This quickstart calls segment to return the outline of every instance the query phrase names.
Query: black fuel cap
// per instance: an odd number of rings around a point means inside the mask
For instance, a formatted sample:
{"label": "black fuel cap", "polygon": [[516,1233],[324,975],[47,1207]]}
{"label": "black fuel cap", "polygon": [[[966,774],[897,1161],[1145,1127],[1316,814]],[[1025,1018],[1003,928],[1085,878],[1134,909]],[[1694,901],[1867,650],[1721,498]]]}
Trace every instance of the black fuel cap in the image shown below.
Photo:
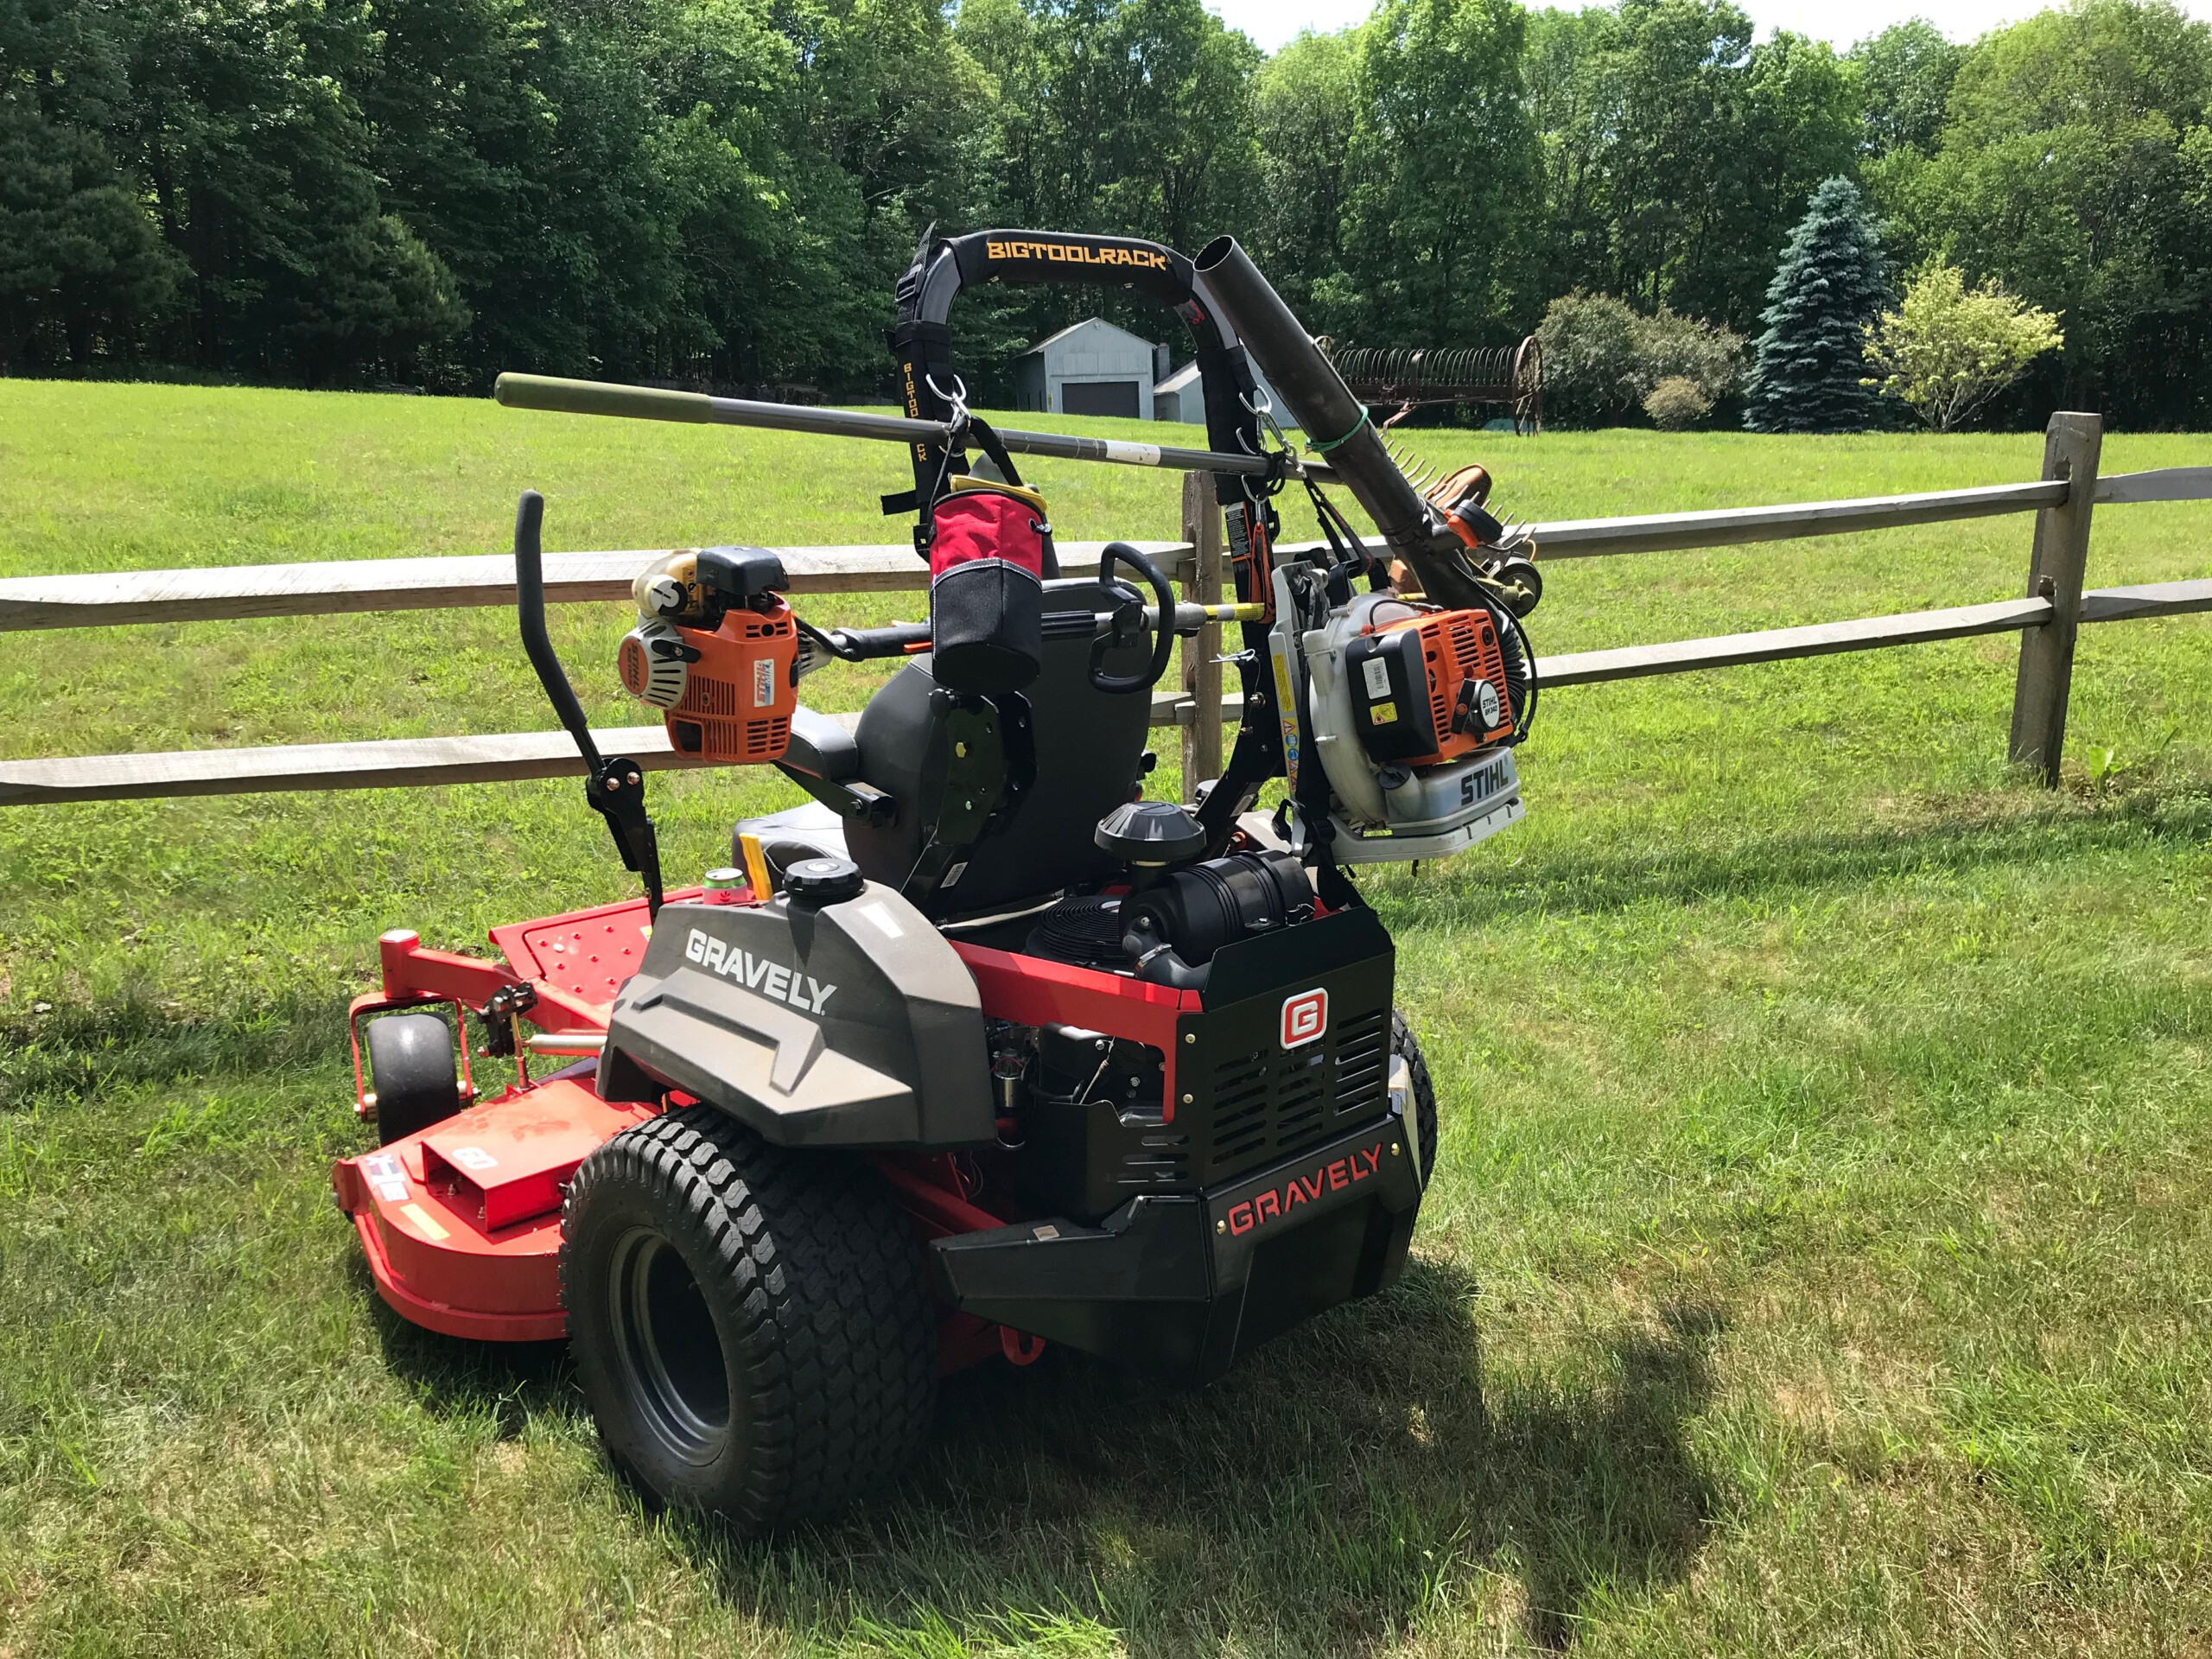
{"label": "black fuel cap", "polygon": [[1122,861],[1139,865],[1167,866],[1186,861],[1204,851],[1205,831],[1185,809],[1172,803],[1141,800],[1120,805],[1099,822],[1093,836],[1097,846]]}
{"label": "black fuel cap", "polygon": [[783,890],[795,901],[817,906],[856,898],[865,890],[866,880],[856,865],[847,859],[832,856],[817,856],[796,861],[784,870]]}

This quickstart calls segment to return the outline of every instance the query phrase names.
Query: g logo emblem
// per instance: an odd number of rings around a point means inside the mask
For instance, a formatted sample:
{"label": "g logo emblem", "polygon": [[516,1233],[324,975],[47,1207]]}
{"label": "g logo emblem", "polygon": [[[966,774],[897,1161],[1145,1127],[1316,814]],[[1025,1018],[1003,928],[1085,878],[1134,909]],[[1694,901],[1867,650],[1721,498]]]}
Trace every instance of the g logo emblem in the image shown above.
{"label": "g logo emblem", "polygon": [[1290,1050],[1318,1039],[1326,1033],[1328,1015],[1328,995],[1325,988],[1317,988],[1289,996],[1281,1006],[1280,1040],[1284,1050]]}

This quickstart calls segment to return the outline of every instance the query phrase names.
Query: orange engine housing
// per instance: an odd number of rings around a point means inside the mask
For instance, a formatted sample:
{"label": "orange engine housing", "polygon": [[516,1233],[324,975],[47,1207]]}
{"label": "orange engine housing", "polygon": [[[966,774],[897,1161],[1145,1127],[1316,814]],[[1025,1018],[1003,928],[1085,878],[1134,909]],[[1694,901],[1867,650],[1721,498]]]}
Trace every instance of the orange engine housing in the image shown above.
{"label": "orange engine housing", "polygon": [[730,764],[770,763],[782,759],[788,747],[796,696],[794,668],[799,643],[791,610],[780,598],[766,611],[733,607],[714,630],[661,626],[697,658],[683,664],[682,692],[672,702],[664,701],[670,659],[655,662],[644,627],[624,639],[618,666],[626,690],[662,707],[665,725],[677,752],[707,762]]}
{"label": "orange engine housing", "polygon": [[1427,612],[1391,623],[1351,643],[1344,659],[1353,690],[1354,722],[1363,747],[1374,760],[1420,766],[1438,764],[1501,743],[1515,734],[1509,682],[1496,620],[1484,609]]}

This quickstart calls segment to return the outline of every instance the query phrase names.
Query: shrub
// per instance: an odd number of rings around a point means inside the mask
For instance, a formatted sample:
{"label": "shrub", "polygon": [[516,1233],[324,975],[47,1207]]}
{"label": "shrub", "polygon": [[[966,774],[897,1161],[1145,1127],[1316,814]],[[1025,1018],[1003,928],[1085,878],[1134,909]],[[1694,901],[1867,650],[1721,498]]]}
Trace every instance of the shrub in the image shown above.
{"label": "shrub", "polygon": [[1649,394],[1669,379],[1687,379],[1704,397],[1706,410],[1737,387],[1744,370],[1744,338],[1725,328],[1678,315],[1662,306],[1655,316],[1639,319],[1637,336],[1642,374]]}
{"label": "shrub", "polygon": [[1660,380],[1643,402],[1643,409],[1660,429],[1670,431],[1686,430],[1694,426],[1709,414],[1716,399],[1694,379],[1676,374]]}
{"label": "shrub", "polygon": [[1535,334],[1543,353],[1546,413],[1548,417],[1572,424],[1599,424],[1637,405],[1648,387],[1638,383],[1636,313],[1619,299],[1577,290],[1553,301]]}
{"label": "shrub", "polygon": [[1925,423],[1942,433],[1954,429],[1994,395],[2016,381],[2034,358],[2064,344],[2056,316],[2012,297],[1993,280],[1969,291],[1959,269],[1939,257],[1911,280],[1900,310],[1884,312],[1866,331],[1866,360],[1883,378],[1866,383],[1907,404]]}
{"label": "shrub", "polygon": [[1735,385],[1741,371],[1743,340],[1732,333],[1661,307],[1656,315],[1643,316],[1618,298],[1578,290],[1553,302],[1536,333],[1543,353],[1547,416],[1568,424],[1596,425],[1630,419],[1666,379],[1684,379],[1702,398],[1700,416]]}

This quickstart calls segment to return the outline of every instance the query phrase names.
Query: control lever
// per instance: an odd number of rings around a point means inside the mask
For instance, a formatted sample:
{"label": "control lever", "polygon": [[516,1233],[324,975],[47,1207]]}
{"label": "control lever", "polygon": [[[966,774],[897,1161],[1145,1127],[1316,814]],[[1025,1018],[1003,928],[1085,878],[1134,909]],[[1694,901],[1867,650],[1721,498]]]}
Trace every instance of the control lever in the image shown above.
{"label": "control lever", "polygon": [[1089,676],[1091,687],[1103,693],[1120,694],[1143,690],[1156,683],[1166,673],[1175,642],[1173,626],[1156,626],[1153,652],[1147,668],[1131,675],[1119,676],[1105,673],[1102,664],[1109,648],[1140,636],[1146,620],[1141,595],[1112,578],[1115,564],[1126,565],[1149,586],[1154,600],[1154,619],[1173,618],[1177,602],[1165,576],[1150,559],[1127,542],[1109,543],[1102,552],[1098,580],[1111,593],[1128,593],[1128,604],[1117,607],[1112,626],[1094,639],[1090,656]]}
{"label": "control lever", "polygon": [[574,741],[587,767],[586,801],[604,819],[626,869],[642,875],[650,918],[657,918],[664,891],[655,832],[645,804],[642,767],[629,757],[601,757],[586,718],[550,643],[545,624],[542,563],[543,496],[535,491],[525,491],[519,499],[514,536],[518,622],[524,650],[560,721]]}

